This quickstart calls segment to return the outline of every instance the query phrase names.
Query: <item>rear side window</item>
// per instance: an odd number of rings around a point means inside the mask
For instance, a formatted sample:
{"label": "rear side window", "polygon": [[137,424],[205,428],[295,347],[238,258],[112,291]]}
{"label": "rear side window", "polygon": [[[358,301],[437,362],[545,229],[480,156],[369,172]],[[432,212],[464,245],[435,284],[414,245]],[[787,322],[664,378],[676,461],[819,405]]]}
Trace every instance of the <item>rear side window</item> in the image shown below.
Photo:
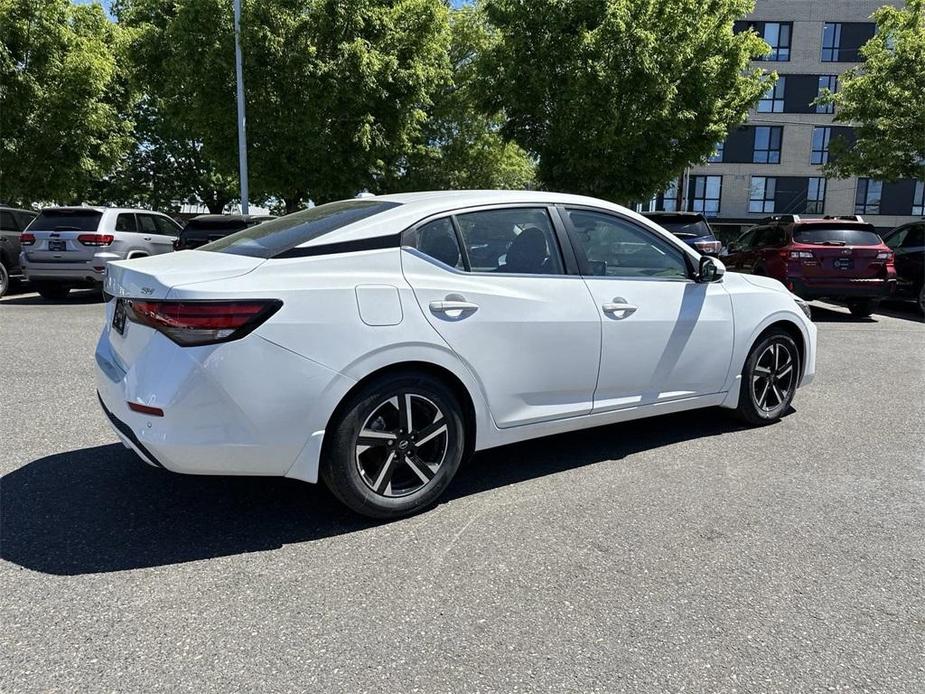
{"label": "rear side window", "polygon": [[32,230],[43,231],[97,231],[102,215],[100,211],[85,209],[64,209],[59,210],[43,210],[30,226]]}
{"label": "rear side window", "polygon": [[128,232],[136,232],[137,228],[135,217],[135,215],[130,213],[122,213],[117,216],[115,227],[115,231]]}
{"label": "rear side window", "polygon": [[22,211],[17,211],[13,213],[19,222],[20,228],[24,229],[34,220],[37,215],[36,214]]}
{"label": "rear side window", "polygon": [[512,274],[563,274],[563,264],[550,218],[545,208],[510,208],[468,213],[456,216],[471,271],[476,272],[494,272]]}
{"label": "rear side window", "polygon": [[263,258],[271,258],[324,235],[398,206],[395,202],[371,199],[360,199],[328,203],[259,224],[203,246],[198,250],[228,253]]}
{"label": "rear side window", "polygon": [[137,215],[139,230],[142,233],[149,233],[156,234],[158,233],[154,218],[152,215],[142,214]]}
{"label": "rear side window", "polygon": [[813,227],[798,228],[794,233],[794,241],[803,244],[835,245],[870,246],[882,244],[881,238],[873,231],[840,227],[811,226]]}
{"label": "rear side window", "polygon": [[11,231],[19,231],[19,226],[15,217],[11,212],[4,210],[0,212],[0,229]]}
{"label": "rear side window", "polygon": [[416,234],[415,247],[421,252],[451,267],[461,270],[465,269],[464,261],[452,223],[449,218],[443,218],[424,225],[417,230]]}

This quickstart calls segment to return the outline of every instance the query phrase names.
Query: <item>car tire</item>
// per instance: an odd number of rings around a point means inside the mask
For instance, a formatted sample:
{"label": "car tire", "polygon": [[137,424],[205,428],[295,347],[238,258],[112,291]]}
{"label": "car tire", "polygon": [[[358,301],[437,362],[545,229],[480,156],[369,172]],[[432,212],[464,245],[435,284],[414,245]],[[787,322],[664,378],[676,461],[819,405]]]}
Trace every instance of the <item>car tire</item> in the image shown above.
{"label": "car tire", "polygon": [[38,294],[45,299],[52,300],[58,300],[66,298],[70,290],[69,286],[53,282],[34,282],[35,288]]}
{"label": "car tire", "polygon": [[925,283],[920,288],[918,294],[918,306],[921,312],[925,315]]}
{"label": "car tire", "polygon": [[4,296],[10,288],[11,280],[10,275],[7,269],[4,264],[0,261],[0,297]]}
{"label": "car tire", "polygon": [[856,317],[870,317],[873,312],[875,307],[875,302],[868,300],[853,302],[848,304],[849,312]]}
{"label": "car tire", "polygon": [[799,351],[792,337],[783,330],[772,330],[761,337],[752,348],[745,362],[742,372],[738,405],[735,412],[739,419],[750,425],[759,426],[778,421],[790,406],[802,373]]}
{"label": "car tire", "polygon": [[322,453],[321,476],[326,485],[339,500],[355,512],[375,519],[393,519],[421,511],[437,500],[451,482],[461,462],[465,449],[465,425],[459,400],[450,388],[430,374],[407,372],[387,376],[370,382],[348,397],[334,415]]}

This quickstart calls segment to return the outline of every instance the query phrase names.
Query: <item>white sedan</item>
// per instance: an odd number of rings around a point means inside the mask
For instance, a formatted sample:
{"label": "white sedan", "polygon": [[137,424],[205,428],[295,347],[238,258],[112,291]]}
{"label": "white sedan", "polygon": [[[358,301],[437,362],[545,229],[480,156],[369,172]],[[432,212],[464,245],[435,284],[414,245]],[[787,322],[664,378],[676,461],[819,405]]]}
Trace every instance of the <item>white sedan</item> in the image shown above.
{"label": "white sedan", "polygon": [[359,513],[386,519],[412,513],[432,503],[449,485],[461,462],[472,452],[537,437],[696,408],[721,406],[755,425],[776,421],[789,407],[797,387],[808,384],[814,376],[816,333],[805,304],[772,278],[725,273],[721,261],[701,255],[653,223],[620,206],[592,198],[543,192],[461,191],[388,195],[326,204],[252,227],[197,250],[110,264],[104,289],[111,298],[96,353],[99,399],[118,437],[150,464],[181,473],[285,476],[315,483],[321,477],[340,500]]}

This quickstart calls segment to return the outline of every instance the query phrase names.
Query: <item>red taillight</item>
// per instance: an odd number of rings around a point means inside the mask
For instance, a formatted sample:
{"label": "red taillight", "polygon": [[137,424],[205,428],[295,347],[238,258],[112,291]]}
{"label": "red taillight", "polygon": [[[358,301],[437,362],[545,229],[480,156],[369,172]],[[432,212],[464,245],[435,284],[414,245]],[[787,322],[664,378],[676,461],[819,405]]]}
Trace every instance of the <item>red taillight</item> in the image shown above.
{"label": "red taillight", "polygon": [[722,245],[720,241],[695,241],[693,245],[700,253],[707,254],[717,254],[721,251]]}
{"label": "red taillight", "polygon": [[36,240],[34,234],[27,232],[23,232],[20,236],[20,244],[24,246],[29,246],[34,244]]}
{"label": "red taillight", "polygon": [[98,247],[111,245],[114,239],[114,236],[110,234],[80,234],[77,238],[78,242],[86,246],[93,246]]}
{"label": "red taillight", "polygon": [[261,324],[281,307],[282,302],[277,300],[207,301],[159,301],[133,300],[128,303],[132,320],[156,329],[181,346],[203,345],[239,339]]}

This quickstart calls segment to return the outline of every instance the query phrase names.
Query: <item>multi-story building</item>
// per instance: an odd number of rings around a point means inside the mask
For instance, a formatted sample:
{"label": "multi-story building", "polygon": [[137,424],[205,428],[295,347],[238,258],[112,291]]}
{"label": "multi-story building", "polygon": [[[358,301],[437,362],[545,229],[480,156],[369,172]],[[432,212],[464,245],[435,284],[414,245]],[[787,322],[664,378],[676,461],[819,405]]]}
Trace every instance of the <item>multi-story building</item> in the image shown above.
{"label": "multi-story building", "polygon": [[835,121],[834,107],[812,104],[824,88],[837,92],[839,76],[862,59],[859,50],[876,31],[871,15],[885,0],[757,0],[754,12],[735,25],[735,31],[754,30],[771,46],[771,54],[754,64],[779,72],[779,81],[760,101],[745,124],[730,133],[707,164],[692,167],[675,186],[642,206],[644,210],[683,209],[704,212],[719,229],[726,228],[727,235],[771,214],[860,215],[883,230],[925,215],[925,193],[922,182],[904,181],[889,183],[863,178],[825,179],[821,166],[828,161],[830,143],[837,138],[854,139],[853,128]]}

